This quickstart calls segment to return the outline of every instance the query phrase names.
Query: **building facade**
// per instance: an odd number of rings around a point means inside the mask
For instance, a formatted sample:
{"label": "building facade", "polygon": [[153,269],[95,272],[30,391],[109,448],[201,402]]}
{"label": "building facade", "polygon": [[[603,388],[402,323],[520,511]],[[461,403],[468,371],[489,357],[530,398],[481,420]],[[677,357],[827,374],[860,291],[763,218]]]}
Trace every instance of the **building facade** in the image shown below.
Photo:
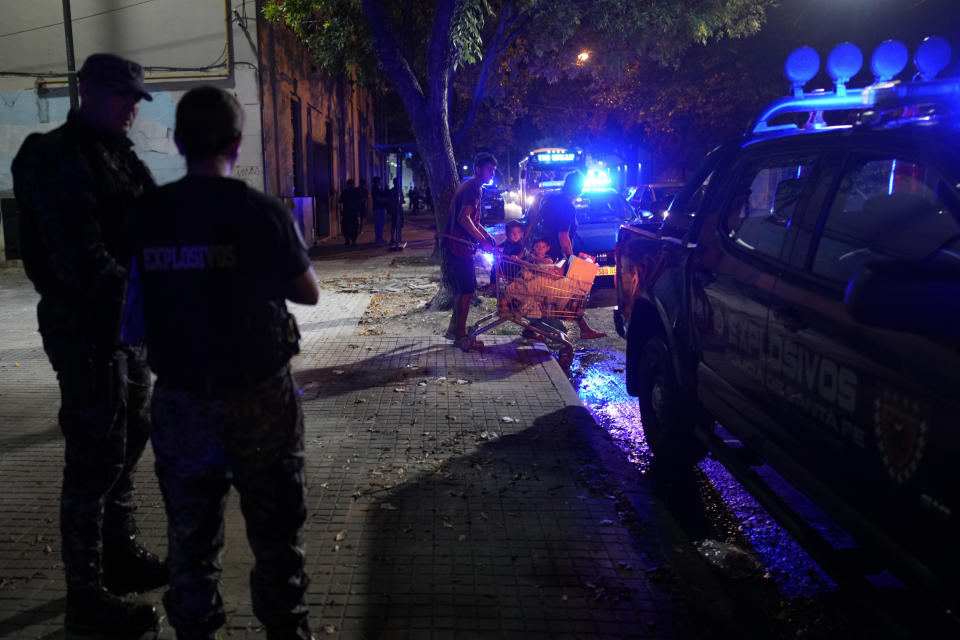
{"label": "building facade", "polygon": [[156,0],[152,2],[89,0],[71,0],[72,41],[66,38],[62,3],[27,0],[4,0],[4,31],[0,35],[0,264],[20,257],[10,165],[25,137],[34,131],[49,131],[65,121],[70,105],[67,77],[67,47],[72,45],[77,68],[90,53],[110,52],[141,62],[153,100],[140,102],[140,112],[130,136],[139,154],[161,185],[184,176],[185,167],[173,141],[176,103],[189,88],[210,83],[234,93],[245,110],[244,138],[234,175],[256,188],[284,199],[294,212],[309,246],[339,232],[336,197],[348,177],[369,179],[378,160],[374,153],[372,97],[344,77],[331,77],[313,68],[305,49],[286,28],[267,23],[262,17],[261,0]]}

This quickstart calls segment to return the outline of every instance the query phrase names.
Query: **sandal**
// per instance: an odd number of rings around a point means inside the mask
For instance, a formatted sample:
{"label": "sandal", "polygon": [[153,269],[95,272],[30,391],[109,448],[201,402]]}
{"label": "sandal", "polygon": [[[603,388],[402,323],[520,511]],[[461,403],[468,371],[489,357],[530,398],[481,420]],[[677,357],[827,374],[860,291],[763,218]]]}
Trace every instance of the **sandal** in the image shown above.
{"label": "sandal", "polygon": [[465,352],[473,350],[480,350],[484,348],[484,343],[470,336],[463,336],[455,340],[455,345]]}
{"label": "sandal", "polygon": [[608,335],[604,332],[600,332],[592,330],[588,331],[580,331],[580,339],[597,339],[602,338]]}
{"label": "sandal", "polygon": [[444,338],[448,340],[455,341],[456,341],[456,333],[450,330],[447,330],[444,335]]}

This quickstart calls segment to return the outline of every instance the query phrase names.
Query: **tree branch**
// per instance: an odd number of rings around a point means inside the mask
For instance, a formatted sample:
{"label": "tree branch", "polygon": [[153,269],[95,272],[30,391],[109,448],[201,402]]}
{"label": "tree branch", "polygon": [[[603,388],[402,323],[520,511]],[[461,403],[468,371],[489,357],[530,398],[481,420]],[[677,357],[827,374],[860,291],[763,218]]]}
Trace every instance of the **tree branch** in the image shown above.
{"label": "tree branch", "polygon": [[425,94],[408,61],[402,52],[402,45],[381,0],[361,0],[361,7],[372,36],[374,48],[385,75],[390,78],[401,99],[407,107],[408,114],[413,110],[422,109],[425,101]]}
{"label": "tree branch", "polygon": [[427,82],[432,94],[427,97],[435,113],[442,114],[445,120],[449,120],[449,112],[447,99],[450,85],[450,70],[453,66],[454,50],[451,29],[457,0],[437,0],[434,12],[434,19],[430,36],[427,75]]}
{"label": "tree branch", "polygon": [[514,29],[508,36],[504,35],[525,15],[516,12],[513,0],[507,0],[504,4],[493,35],[487,47],[479,73],[472,93],[471,100],[466,115],[457,130],[451,134],[452,141],[455,148],[461,143],[475,123],[481,103],[486,94],[487,83],[496,61],[509,45],[519,34],[519,29]]}

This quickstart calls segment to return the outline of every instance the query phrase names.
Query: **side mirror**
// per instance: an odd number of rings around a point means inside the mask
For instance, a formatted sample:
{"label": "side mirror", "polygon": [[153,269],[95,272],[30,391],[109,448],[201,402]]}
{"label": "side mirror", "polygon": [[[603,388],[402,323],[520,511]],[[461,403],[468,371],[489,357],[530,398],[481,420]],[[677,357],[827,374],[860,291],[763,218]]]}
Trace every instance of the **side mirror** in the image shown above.
{"label": "side mirror", "polygon": [[858,270],[848,284],[844,296],[844,305],[855,320],[868,326],[960,340],[960,265],[927,263],[911,261],[866,262]]}

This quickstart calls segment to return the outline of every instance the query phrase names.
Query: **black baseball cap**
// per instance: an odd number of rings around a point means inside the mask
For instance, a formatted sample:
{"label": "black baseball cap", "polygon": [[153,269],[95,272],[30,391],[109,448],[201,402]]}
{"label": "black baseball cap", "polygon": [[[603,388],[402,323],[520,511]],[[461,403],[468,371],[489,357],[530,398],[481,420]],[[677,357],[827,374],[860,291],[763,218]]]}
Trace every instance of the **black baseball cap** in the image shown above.
{"label": "black baseball cap", "polygon": [[152,97],[144,83],[144,70],[140,64],[109,53],[95,53],[86,58],[78,74],[80,80],[93,84],[108,91],[119,93],[128,92],[136,94],[145,100],[152,101]]}

